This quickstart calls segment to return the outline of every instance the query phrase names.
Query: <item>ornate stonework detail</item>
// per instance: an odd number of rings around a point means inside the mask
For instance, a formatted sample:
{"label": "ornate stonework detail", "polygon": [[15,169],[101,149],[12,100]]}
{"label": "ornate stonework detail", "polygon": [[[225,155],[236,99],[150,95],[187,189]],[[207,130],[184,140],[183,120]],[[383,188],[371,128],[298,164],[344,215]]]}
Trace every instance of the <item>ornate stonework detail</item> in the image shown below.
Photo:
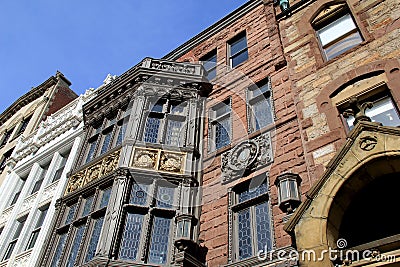
{"label": "ornate stonework detail", "polygon": [[57,188],[59,181],[57,181],[51,184],[46,187],[41,195],[41,199],[40,201],[41,203],[47,201],[45,200],[51,199],[54,195],[54,194],[57,189]]}
{"label": "ornate stonework detail", "polygon": [[20,209],[19,213],[23,213],[30,210],[33,206],[38,194],[36,193],[32,195],[31,195],[24,199],[23,204],[22,202],[22,207]]}
{"label": "ornate stonework detail", "polygon": [[359,145],[362,150],[366,151],[370,151],[375,148],[378,142],[378,138],[375,136],[367,136],[360,138]]}
{"label": "ornate stonework detail", "polygon": [[134,158],[132,164],[133,167],[149,169],[155,169],[156,167],[158,155],[158,150],[148,149],[135,149]]}
{"label": "ornate stonework detail", "polygon": [[120,150],[118,150],[109,155],[105,157],[100,161],[88,167],[87,168],[76,173],[70,177],[65,193],[66,194],[70,193],[80,188],[93,181],[111,173],[117,168],[120,156]]}
{"label": "ornate stonework detail", "polygon": [[222,182],[228,182],[235,179],[242,177],[245,172],[251,170],[256,169],[273,162],[273,157],[271,141],[269,133],[265,133],[252,140],[247,140],[242,142],[238,144],[232,149],[228,151],[221,155],[221,159],[222,163],[221,167],[222,169]]}
{"label": "ornate stonework detail", "polygon": [[131,162],[131,166],[135,168],[146,169],[165,172],[180,174],[184,173],[184,165],[186,157],[186,153],[174,152],[170,151],[166,151],[159,149],[136,148]]}
{"label": "ornate stonework detail", "polygon": [[0,225],[3,224],[3,223],[8,221],[14,207],[14,205],[8,208],[3,211],[0,217]]}
{"label": "ornate stonework detail", "polygon": [[184,161],[184,157],[181,153],[177,153],[169,152],[162,151],[161,153],[159,170],[162,171],[178,173],[183,173],[184,169],[183,168]]}
{"label": "ornate stonework detail", "polygon": [[142,67],[156,70],[163,71],[178,73],[182,74],[199,75],[201,70],[201,65],[188,63],[184,63],[180,62],[180,63],[162,60],[149,58],[146,58],[142,63]]}
{"label": "ornate stonework detail", "polygon": [[16,257],[14,262],[12,266],[15,267],[30,267],[29,263],[31,255],[32,250],[28,250],[28,251],[21,254]]}

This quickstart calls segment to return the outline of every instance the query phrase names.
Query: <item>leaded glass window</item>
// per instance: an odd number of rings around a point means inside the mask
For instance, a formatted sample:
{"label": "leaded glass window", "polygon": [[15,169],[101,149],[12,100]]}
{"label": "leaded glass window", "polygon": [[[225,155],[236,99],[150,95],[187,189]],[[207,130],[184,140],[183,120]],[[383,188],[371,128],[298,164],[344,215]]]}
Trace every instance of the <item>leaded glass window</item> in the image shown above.
{"label": "leaded glass window", "polygon": [[271,97],[271,91],[270,80],[268,79],[257,86],[253,86],[248,89],[248,105],[249,127],[249,132],[257,131],[273,123],[273,107]]}
{"label": "leaded glass window", "polygon": [[71,223],[74,218],[75,212],[77,207],[77,203],[75,203],[73,204],[67,208],[68,210],[67,216],[65,222],[65,224],[67,224]]}
{"label": "leaded glass window", "polygon": [[85,229],[85,225],[80,225],[80,226],[76,228],[75,236],[67,261],[65,266],[67,267],[71,267],[73,266],[75,262],[77,257],[80,244],[82,240]]}
{"label": "leaded glass window", "polygon": [[119,129],[118,132],[118,134],[116,142],[116,146],[120,145],[124,139],[125,137],[128,122],[128,118],[125,119],[118,122]]}
{"label": "leaded glass window", "polygon": [[86,216],[90,213],[93,202],[94,196],[92,195],[85,199],[85,202],[84,207],[82,213],[82,217]]}
{"label": "leaded glass window", "polygon": [[88,247],[87,252],[85,259],[85,262],[87,262],[91,260],[95,255],[98,243],[100,238],[101,230],[103,225],[104,219],[104,217],[101,217],[95,220]]}
{"label": "leaded glass window", "polygon": [[59,235],[59,237],[57,245],[55,251],[55,255],[54,253],[52,261],[51,263],[51,267],[57,267],[59,263],[61,258],[61,254],[64,248],[67,237],[67,233],[62,233],[64,234]]}
{"label": "leaded glass window", "polygon": [[144,127],[143,141],[150,143],[164,143],[168,145],[175,146],[182,146],[183,140],[182,136],[183,130],[185,126],[186,114],[186,103],[176,103],[169,100],[164,100],[153,103],[155,102],[150,101],[148,105],[149,112],[147,112],[147,116]]}
{"label": "leaded glass window", "polygon": [[107,152],[109,148],[112,136],[113,130],[112,132],[112,128],[107,130],[103,137],[103,143],[101,149],[100,155],[101,153],[101,155]]}
{"label": "leaded glass window", "polygon": [[230,222],[232,224],[233,234],[233,245],[232,258],[235,262],[256,256],[259,252],[264,253],[272,250],[273,241],[272,236],[272,225],[270,211],[270,206],[268,200],[268,185],[266,179],[260,182],[259,177],[255,177],[252,181],[237,185],[233,190],[231,194],[232,201],[234,205],[230,207],[232,211]]}
{"label": "leaded glass window", "polygon": [[230,99],[223,102],[218,104],[212,108],[211,108],[209,117],[210,129],[210,135],[209,142],[210,142],[209,146],[211,151],[219,149],[230,144],[231,142],[231,112]]}
{"label": "leaded glass window", "polygon": [[109,187],[105,189],[102,192],[102,197],[100,203],[100,208],[103,208],[107,206],[110,198],[111,194],[112,187]]}
{"label": "leaded glass window", "polygon": [[[146,255],[144,262],[155,264],[167,264],[171,237],[171,230],[172,220],[176,211],[176,206],[178,191],[178,186],[165,180],[161,180],[148,177],[148,179],[138,180],[132,184],[128,204],[124,206],[126,214],[125,222],[120,245],[119,258],[125,260],[136,261],[141,260],[138,255]],[[146,233],[150,238],[147,244],[142,236],[146,234],[143,229],[148,229],[149,233]]]}
{"label": "leaded glass window", "polygon": [[94,140],[89,141],[89,148],[85,162],[86,163],[87,163],[93,159],[94,155],[97,145],[97,139],[92,139]]}

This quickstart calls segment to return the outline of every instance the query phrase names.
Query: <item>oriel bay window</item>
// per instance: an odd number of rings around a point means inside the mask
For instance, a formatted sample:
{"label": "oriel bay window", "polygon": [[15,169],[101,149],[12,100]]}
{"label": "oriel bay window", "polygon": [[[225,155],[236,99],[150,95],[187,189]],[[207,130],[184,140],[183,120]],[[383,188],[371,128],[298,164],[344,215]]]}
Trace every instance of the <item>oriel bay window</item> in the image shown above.
{"label": "oriel bay window", "polygon": [[273,244],[271,215],[268,194],[268,184],[266,179],[262,181],[262,177],[257,177],[248,182],[243,183],[235,186],[230,194],[230,222],[233,230],[231,244],[232,249],[231,254],[232,261],[238,261],[257,256],[258,252],[266,253],[272,249]]}
{"label": "oriel bay window", "polygon": [[57,242],[52,255],[51,267],[64,266],[70,267],[91,261],[95,255],[101,232],[104,221],[105,214],[111,192],[111,187],[103,187],[95,191],[81,196],[78,201],[65,206],[63,219],[61,224],[56,231],[56,238]]}
{"label": "oriel bay window", "polygon": [[119,246],[119,259],[154,264],[168,264],[169,260],[170,250],[172,248],[173,219],[176,213],[178,198],[178,186],[170,181],[154,179],[150,183],[143,181],[135,181],[132,185],[130,193],[129,202],[124,206],[125,210],[125,220],[124,227],[122,231],[121,243]]}
{"label": "oriel bay window", "polygon": [[148,111],[146,114],[146,119],[143,132],[143,141],[149,143],[161,143],[173,146],[183,146],[185,122],[187,115],[187,106],[186,102],[177,102],[167,99],[162,99],[157,101],[149,101],[148,106]]}
{"label": "oriel bay window", "polygon": [[326,60],[329,60],[341,54],[363,42],[363,39],[359,30],[346,4],[335,4],[327,7],[317,15],[313,22],[313,26],[316,32],[320,45],[322,51]]}

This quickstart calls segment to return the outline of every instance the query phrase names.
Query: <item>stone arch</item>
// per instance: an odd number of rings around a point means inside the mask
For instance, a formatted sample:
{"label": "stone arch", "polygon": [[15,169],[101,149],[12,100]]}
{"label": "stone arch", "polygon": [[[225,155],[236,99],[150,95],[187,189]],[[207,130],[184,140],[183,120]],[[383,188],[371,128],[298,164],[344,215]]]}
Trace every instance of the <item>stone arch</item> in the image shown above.
{"label": "stone arch", "polygon": [[[338,229],[344,214],[343,202],[347,201],[350,202],[352,194],[349,191],[362,188],[369,182],[385,173],[400,173],[400,149],[398,145],[398,141],[400,136],[400,129],[392,127],[384,127],[371,123],[361,122],[355,127],[344,146],[337,154],[329,164],[324,175],[313,187],[307,194],[307,200],[303,202],[294,215],[286,225],[284,230],[295,233],[297,247],[300,253],[306,250],[313,250],[317,255],[321,255],[322,251],[331,248],[336,248],[336,243],[339,233]],[[328,256],[318,261],[310,261],[306,259],[300,259],[300,266],[333,266]],[[368,174],[368,178],[363,181],[361,178],[363,174]],[[365,146],[365,140],[370,141],[371,147]]]}

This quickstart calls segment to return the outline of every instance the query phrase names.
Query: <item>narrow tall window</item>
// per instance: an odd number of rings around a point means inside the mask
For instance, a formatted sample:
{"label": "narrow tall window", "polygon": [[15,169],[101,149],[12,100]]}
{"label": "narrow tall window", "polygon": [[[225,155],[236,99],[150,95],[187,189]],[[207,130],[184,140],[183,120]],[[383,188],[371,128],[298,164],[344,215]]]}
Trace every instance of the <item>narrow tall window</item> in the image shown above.
{"label": "narrow tall window", "polygon": [[65,167],[69,154],[69,153],[67,154],[62,156],[61,161],[58,168],[55,173],[52,180],[52,183],[59,180],[61,177]]}
{"label": "narrow tall window", "polygon": [[9,243],[6,249],[5,253],[3,257],[3,261],[9,259],[11,256],[15,248],[15,246],[21,233],[25,223],[26,219],[26,217],[19,219],[14,223],[16,224],[14,228],[15,230],[12,240]]}
{"label": "narrow tall window", "polygon": [[3,134],[3,136],[0,146],[4,146],[7,143],[11,136],[14,130],[14,128],[13,128],[9,130],[5,130],[7,131]]}
{"label": "narrow tall window", "polygon": [[23,120],[19,128],[18,129],[16,136],[17,134],[17,136],[23,133],[24,133],[24,132],[26,129],[31,119],[32,115],[24,119]]}
{"label": "narrow tall window", "polygon": [[233,68],[237,66],[248,59],[248,50],[247,43],[246,32],[243,32],[228,42],[228,51],[229,65]]}
{"label": "narrow tall window", "polygon": [[260,179],[255,178],[250,182],[236,186],[231,195],[233,206],[230,207],[232,211],[233,220],[230,221],[234,230],[233,231],[233,260],[238,261],[243,260],[257,255],[259,251],[266,253],[272,249],[272,228],[270,210],[268,199],[268,187],[266,179],[260,182]]}
{"label": "narrow tall window", "polygon": [[314,19],[313,24],[320,43],[321,48],[324,54],[325,59],[329,60],[341,54],[363,42],[363,39],[359,30],[346,5],[344,4],[339,4],[330,6],[325,9]]}
{"label": "narrow tall window", "polygon": [[0,163],[0,172],[1,174],[4,170],[6,166],[7,160],[10,159],[13,152],[14,148],[11,149],[4,153],[2,159]]}
{"label": "narrow tall window", "polygon": [[217,74],[217,50],[215,49],[200,59],[200,60],[203,64],[204,67],[208,74],[207,75],[208,80],[211,80],[215,78]]}
{"label": "narrow tall window", "polygon": [[97,126],[97,128],[93,129],[93,135],[89,138],[88,143],[88,149],[87,151],[85,163],[87,163],[91,161],[95,156],[98,141],[100,132],[101,130],[101,126]]}
{"label": "narrow tall window", "polygon": [[27,178],[27,176],[23,177],[20,177],[20,180],[19,178],[18,183],[14,191],[15,192],[12,198],[9,206],[11,206],[15,204],[19,198],[20,195],[23,187]]}
{"label": "narrow tall window", "polygon": [[231,143],[231,112],[230,99],[227,100],[211,108],[209,117],[210,119],[210,147],[211,151],[219,149]]}
{"label": "narrow tall window", "polygon": [[39,191],[40,188],[47,173],[50,163],[49,161],[48,163],[43,166],[41,170],[41,172],[35,183],[33,188],[31,194],[33,194]]}
{"label": "narrow tall window", "polygon": [[248,101],[249,109],[248,107],[249,125],[249,131],[252,132],[259,130],[264,127],[272,123],[273,121],[273,111],[271,97],[271,89],[270,82],[271,81],[267,80],[262,82],[259,86],[253,86],[248,89]]}
{"label": "narrow tall window", "polygon": [[40,232],[42,226],[46,216],[48,210],[48,207],[43,208],[38,210],[39,214],[35,225],[35,229],[32,232],[28,241],[27,247],[26,248],[27,250],[33,248],[36,242]]}

